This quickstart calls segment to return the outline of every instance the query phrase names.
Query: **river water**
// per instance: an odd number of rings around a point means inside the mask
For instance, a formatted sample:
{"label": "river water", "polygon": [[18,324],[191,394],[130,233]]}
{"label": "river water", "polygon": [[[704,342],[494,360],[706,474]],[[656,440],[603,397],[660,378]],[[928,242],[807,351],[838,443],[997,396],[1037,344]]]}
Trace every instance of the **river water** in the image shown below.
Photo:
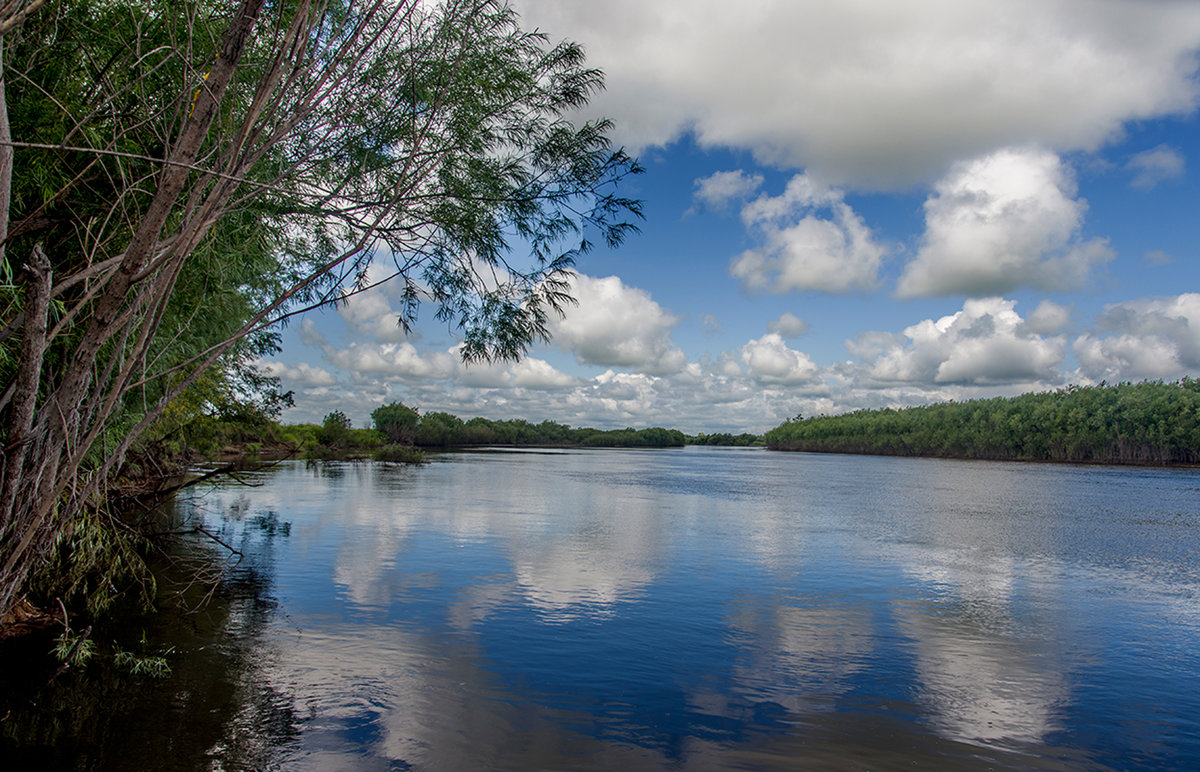
{"label": "river water", "polygon": [[757,449],[689,448],[651,451],[585,450],[446,454],[421,467],[371,463],[287,462],[244,479],[196,490],[176,503],[178,518],[201,525],[242,557],[205,538],[192,546],[230,564],[227,581],[203,612],[149,629],[148,648],[172,646],[169,678],[110,688],[104,710],[59,710],[60,735],[43,740],[61,766],[144,769],[431,770],[512,769],[708,770],[713,769],[1200,769],[1200,471],[774,453]]}

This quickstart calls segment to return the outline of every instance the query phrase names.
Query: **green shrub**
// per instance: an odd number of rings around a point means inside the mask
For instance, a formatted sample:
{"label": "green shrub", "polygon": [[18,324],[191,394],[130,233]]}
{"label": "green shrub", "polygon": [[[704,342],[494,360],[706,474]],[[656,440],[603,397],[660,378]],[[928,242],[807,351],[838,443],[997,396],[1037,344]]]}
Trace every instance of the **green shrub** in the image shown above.
{"label": "green shrub", "polygon": [[373,456],[376,461],[404,463],[422,463],[425,459],[425,453],[411,446],[396,444],[390,444],[377,449]]}

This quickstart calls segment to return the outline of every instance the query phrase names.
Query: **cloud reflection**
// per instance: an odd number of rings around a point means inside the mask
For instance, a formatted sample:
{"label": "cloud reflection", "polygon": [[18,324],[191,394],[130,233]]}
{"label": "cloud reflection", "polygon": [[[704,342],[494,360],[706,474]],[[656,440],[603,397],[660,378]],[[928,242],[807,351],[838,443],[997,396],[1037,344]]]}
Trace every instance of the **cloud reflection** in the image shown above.
{"label": "cloud reflection", "polygon": [[894,610],[901,630],[914,641],[920,698],[931,710],[929,721],[939,733],[948,738],[967,742],[1013,740],[1028,743],[1040,742],[1057,729],[1056,708],[1066,698],[1066,689],[1056,669],[1049,667],[1019,640],[998,635],[988,620],[966,619],[960,614],[937,612],[946,610],[900,606]]}
{"label": "cloud reflection", "polygon": [[[1043,530],[1045,500],[1057,498],[1058,490],[1039,487],[1040,507],[1030,496],[1032,470],[1019,465],[946,463],[927,466],[919,484],[903,492],[903,507],[921,513],[909,527],[908,541],[891,545],[888,556],[922,588],[917,598],[893,601],[892,613],[901,633],[910,640],[917,678],[915,684],[920,700],[929,711],[927,721],[941,736],[958,741],[989,744],[1001,741],[1039,743],[1059,727],[1059,708],[1069,696],[1060,663],[1042,640],[1030,640],[1031,631],[1055,624],[1050,618],[1029,618],[1044,604],[1036,602],[1059,585],[1058,578],[1026,552],[1030,534]],[[963,500],[962,490],[974,491],[970,500]]]}
{"label": "cloud reflection", "polygon": [[734,678],[751,701],[776,703],[797,715],[830,708],[839,696],[847,690],[851,677],[866,667],[868,657],[874,649],[874,632],[871,617],[866,607],[835,606],[815,600],[811,606],[778,605],[775,598],[757,598],[752,601],[737,604],[729,619],[729,628],[733,638],[743,644],[740,648],[742,659],[734,668]]}

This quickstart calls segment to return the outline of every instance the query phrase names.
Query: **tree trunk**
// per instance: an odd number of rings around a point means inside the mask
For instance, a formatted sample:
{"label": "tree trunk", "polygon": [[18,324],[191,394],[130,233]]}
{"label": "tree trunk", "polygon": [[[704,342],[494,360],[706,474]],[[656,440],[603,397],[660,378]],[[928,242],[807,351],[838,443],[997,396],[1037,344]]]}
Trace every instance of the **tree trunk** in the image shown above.
{"label": "tree trunk", "polygon": [[[49,268],[41,272],[35,256],[26,295],[24,337],[18,374],[6,427],[0,503],[0,617],[14,605],[33,567],[50,549],[65,520],[60,513],[61,498],[74,483],[81,463],[104,427],[123,389],[119,383],[104,390],[113,398],[93,395],[99,352],[123,330],[130,315],[139,313],[147,298],[140,298],[135,286],[144,281],[163,228],[186,183],[266,0],[242,0],[225,34],[219,52],[161,172],[155,194],[138,221],[138,226],[117,268],[97,300],[71,361],[53,392],[43,396],[41,410],[37,410],[39,377],[47,337],[46,315],[50,299]],[[11,139],[9,143],[9,179],[11,184]],[[5,116],[0,132],[7,129]]]}

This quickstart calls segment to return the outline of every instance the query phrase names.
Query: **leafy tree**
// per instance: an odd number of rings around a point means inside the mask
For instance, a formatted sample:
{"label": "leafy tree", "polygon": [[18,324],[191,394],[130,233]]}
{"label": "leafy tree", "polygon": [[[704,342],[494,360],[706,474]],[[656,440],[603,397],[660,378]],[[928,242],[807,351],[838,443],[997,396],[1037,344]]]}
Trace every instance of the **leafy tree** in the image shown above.
{"label": "leafy tree", "polygon": [[408,445],[412,444],[419,418],[417,411],[398,402],[393,402],[375,409],[371,414],[372,419],[375,429],[379,432],[391,443]]}
{"label": "leafy tree", "polygon": [[317,435],[318,442],[328,447],[338,447],[344,444],[350,433],[352,427],[350,419],[340,411],[333,411],[325,416]]}
{"label": "leafy tree", "polygon": [[451,414],[436,411],[423,414],[416,430],[415,440],[417,445],[428,447],[445,447],[460,444],[464,425],[459,418]]}
{"label": "leafy tree", "polygon": [[[608,122],[573,123],[566,117],[601,87],[601,74],[584,66],[582,49],[521,30],[514,12],[501,0],[299,0],[283,3],[243,0],[231,7],[213,0],[64,0],[43,6],[37,1],[0,6],[0,433],[0,615],[11,608],[34,567],[81,514],[104,512],[105,489],[132,446],[178,400],[215,371],[219,391],[242,393],[253,383],[253,362],[275,345],[279,321],[387,280],[401,282],[406,327],[424,300],[462,332],[466,359],[513,359],[548,334],[548,318],[569,303],[568,281],[573,260],[598,238],[615,245],[630,231],[640,206],[616,194],[613,185],[638,165],[608,144]],[[509,243],[528,246],[528,260],[514,258]]]}
{"label": "leafy tree", "polygon": [[500,443],[500,437],[494,426],[494,422],[479,416],[468,420],[463,424],[463,445],[488,445]]}

